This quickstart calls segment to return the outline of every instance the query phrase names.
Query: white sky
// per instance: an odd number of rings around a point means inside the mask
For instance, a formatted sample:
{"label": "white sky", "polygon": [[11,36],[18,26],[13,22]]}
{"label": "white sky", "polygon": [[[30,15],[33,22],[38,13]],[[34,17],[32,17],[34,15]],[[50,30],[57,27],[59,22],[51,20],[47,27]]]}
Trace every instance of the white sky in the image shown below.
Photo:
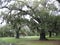
{"label": "white sky", "polygon": [[[0,25],[1,28],[3,26],[7,24],[6,23],[5,21],[1,24]],[[0,23],[2,22],[2,18],[0,18]]]}

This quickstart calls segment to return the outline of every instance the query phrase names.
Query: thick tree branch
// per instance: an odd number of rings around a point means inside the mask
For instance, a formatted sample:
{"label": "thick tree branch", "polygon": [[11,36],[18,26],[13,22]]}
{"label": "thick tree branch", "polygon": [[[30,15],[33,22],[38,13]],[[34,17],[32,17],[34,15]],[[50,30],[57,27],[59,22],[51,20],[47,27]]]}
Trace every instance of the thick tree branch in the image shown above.
{"label": "thick tree branch", "polygon": [[56,0],[59,2],[60,4],[60,0]]}

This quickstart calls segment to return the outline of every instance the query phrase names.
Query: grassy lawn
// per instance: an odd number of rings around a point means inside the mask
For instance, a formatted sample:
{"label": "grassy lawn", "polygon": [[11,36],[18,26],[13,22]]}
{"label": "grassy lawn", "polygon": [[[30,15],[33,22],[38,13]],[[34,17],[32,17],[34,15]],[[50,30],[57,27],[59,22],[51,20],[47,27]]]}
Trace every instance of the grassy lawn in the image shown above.
{"label": "grassy lawn", "polygon": [[11,44],[12,45],[60,45],[60,40],[59,42],[60,38],[60,37],[56,37],[48,38],[50,40],[46,41],[39,41],[39,36],[28,36],[24,37],[19,38],[21,39],[16,39],[12,37],[6,37],[0,38],[0,43],[5,43],[3,42]]}

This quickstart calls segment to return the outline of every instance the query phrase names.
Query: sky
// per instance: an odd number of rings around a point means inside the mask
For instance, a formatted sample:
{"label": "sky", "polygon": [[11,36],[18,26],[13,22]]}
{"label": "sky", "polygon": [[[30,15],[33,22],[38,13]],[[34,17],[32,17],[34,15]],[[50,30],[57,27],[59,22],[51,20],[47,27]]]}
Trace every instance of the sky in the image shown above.
{"label": "sky", "polygon": [[[1,25],[0,23],[0,27],[4,26],[5,24],[6,26],[6,22],[4,21]],[[2,20],[0,17],[0,22],[1,24]]]}

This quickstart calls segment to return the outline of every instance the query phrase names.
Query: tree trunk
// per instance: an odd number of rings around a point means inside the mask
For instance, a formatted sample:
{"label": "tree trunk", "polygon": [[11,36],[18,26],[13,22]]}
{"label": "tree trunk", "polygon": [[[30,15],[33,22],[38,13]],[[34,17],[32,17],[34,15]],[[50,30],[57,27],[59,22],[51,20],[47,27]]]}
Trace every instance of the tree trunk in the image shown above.
{"label": "tree trunk", "polygon": [[49,31],[49,37],[52,37],[52,33],[53,32]]}
{"label": "tree trunk", "polygon": [[58,33],[56,31],[56,36],[58,36]]}
{"label": "tree trunk", "polygon": [[19,39],[19,30],[17,30],[16,33],[16,38]]}
{"label": "tree trunk", "polygon": [[40,39],[38,40],[47,40],[45,36],[45,31],[43,30],[41,30],[40,35]]}

